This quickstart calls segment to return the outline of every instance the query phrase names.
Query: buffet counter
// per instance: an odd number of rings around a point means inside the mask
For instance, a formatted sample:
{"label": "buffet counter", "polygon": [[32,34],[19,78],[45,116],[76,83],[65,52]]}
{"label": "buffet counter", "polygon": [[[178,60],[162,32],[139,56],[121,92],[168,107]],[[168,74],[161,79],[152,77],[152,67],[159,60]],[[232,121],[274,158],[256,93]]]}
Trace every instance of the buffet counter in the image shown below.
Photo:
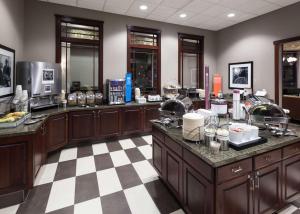
{"label": "buffet counter", "polygon": [[[203,145],[198,145],[194,143],[188,142],[182,138],[182,130],[174,128],[170,129],[153,122],[153,164],[159,175],[169,189],[180,202],[187,213],[196,214],[220,214],[243,213],[272,213],[282,208],[285,204],[293,201],[300,197],[300,137],[274,137],[267,131],[260,133],[260,136],[266,137],[268,140],[265,144],[258,145],[239,151],[230,148],[228,151],[222,151],[218,154],[212,155],[208,148]],[[300,136],[300,125],[290,124],[289,128],[294,130]]]}

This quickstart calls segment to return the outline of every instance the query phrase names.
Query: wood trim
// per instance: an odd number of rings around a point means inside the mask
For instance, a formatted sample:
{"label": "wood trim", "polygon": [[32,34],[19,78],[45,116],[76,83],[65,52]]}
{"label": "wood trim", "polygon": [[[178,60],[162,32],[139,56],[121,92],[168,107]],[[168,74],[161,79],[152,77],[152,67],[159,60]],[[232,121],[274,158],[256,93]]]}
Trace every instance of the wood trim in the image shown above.
{"label": "wood trim", "polygon": [[300,36],[296,36],[298,37],[293,37],[285,39],[279,40],[273,42],[274,45],[281,45],[281,44],[295,41],[300,40]]}
{"label": "wood trim", "polygon": [[[143,49],[148,50],[146,49],[152,50],[156,50],[157,52],[157,79],[156,92],[157,94],[161,94],[161,31],[157,29],[135,26],[127,25],[127,72],[131,72],[132,74],[131,68],[130,61],[132,49]],[[132,32],[139,32],[143,33],[156,34],[157,36],[157,46],[139,45],[131,45],[130,42],[130,33]],[[133,74],[133,83],[135,78]]]}
{"label": "wood trim", "polygon": [[281,44],[275,44],[274,49],[274,58],[275,66],[274,64],[275,72],[274,70],[275,74],[275,103],[278,104],[279,104],[280,99],[279,96],[279,78],[280,80],[279,75],[279,71],[280,73],[279,68],[280,70],[279,65],[279,56],[280,48]]}
{"label": "wood trim", "polygon": [[[103,92],[103,25],[103,21],[72,17],[60,15],[55,15],[56,29],[56,63],[61,63],[61,43],[62,41],[67,42],[74,43],[72,44],[90,45],[94,45],[98,47],[98,85],[99,91]],[[90,41],[85,39],[81,39],[67,38],[61,37],[61,22],[65,22],[73,24],[78,24],[97,27],[99,28],[99,40],[97,41]]]}
{"label": "wood trim", "polygon": [[[182,69],[183,71],[183,66],[181,62],[183,58],[183,54],[182,56],[183,50],[181,49],[183,49],[181,40],[184,39],[191,39],[198,40],[198,45],[199,45],[201,49],[199,52],[189,51],[184,51],[187,53],[193,53],[197,54],[198,57],[197,64],[198,71],[197,76],[197,88],[203,88],[204,86],[204,36],[189,34],[182,33],[178,33],[178,82],[183,88],[183,84],[182,82],[183,78]],[[202,82],[201,80],[202,78]]]}

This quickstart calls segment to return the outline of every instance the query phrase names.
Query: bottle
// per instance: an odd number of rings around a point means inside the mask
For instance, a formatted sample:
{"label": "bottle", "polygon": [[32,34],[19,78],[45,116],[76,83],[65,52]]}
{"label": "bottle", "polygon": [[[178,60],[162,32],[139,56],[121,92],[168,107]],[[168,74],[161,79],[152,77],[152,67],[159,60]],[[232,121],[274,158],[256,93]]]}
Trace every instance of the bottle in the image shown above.
{"label": "bottle", "polygon": [[232,111],[233,117],[232,115],[233,119],[234,120],[240,120],[240,91],[236,89],[234,90],[233,91],[233,113]]}

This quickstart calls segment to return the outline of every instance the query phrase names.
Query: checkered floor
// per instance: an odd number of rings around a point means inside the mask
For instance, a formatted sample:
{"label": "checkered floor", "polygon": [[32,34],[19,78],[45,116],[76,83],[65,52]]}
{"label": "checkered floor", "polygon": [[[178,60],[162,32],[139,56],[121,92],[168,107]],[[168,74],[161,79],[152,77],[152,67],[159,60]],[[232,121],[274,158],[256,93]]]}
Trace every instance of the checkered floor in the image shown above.
{"label": "checkered floor", "polygon": [[59,214],[82,214],[125,214],[129,213],[144,214],[168,213],[179,214],[184,213],[177,202],[158,178],[158,175],[152,165],[152,136],[144,136],[112,142],[87,145],[79,147],[66,149],[53,154],[48,158],[47,163],[40,170],[36,179],[33,190],[29,194],[28,198],[23,204],[0,210],[0,214],[6,213],[33,214],[40,214],[44,213]]}
{"label": "checkered floor", "polygon": [[[40,170],[36,179],[33,190],[29,194],[28,198],[23,204],[1,209],[0,214],[40,214],[44,213],[59,214],[102,214],[127,214],[131,213],[136,214],[170,214],[184,214],[178,203],[158,178],[158,176],[152,165],[152,136],[144,136],[112,142],[95,144],[66,149],[55,153],[49,156],[47,163]],[[289,206],[278,214],[300,214],[299,210],[300,202]]]}

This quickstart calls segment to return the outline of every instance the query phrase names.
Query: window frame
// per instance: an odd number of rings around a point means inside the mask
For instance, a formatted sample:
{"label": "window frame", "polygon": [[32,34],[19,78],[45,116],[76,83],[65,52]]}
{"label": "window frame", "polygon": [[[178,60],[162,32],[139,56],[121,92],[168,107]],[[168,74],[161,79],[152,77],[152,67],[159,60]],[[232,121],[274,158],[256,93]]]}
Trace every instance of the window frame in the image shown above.
{"label": "window frame", "polygon": [[[161,31],[157,29],[148,28],[136,26],[127,25],[127,71],[129,71],[133,74],[131,70],[131,65],[130,61],[131,57],[132,49],[139,49],[152,50],[156,50],[157,52],[157,78],[156,89],[155,93],[157,94],[161,94]],[[143,45],[131,45],[131,32],[143,33],[148,34],[155,34],[157,39],[157,46]],[[132,81],[135,82],[134,75]],[[133,87],[134,89],[134,84]]]}
{"label": "window frame", "polygon": [[[61,55],[62,57],[61,48],[61,42],[70,42],[70,43],[88,45],[92,45],[98,47],[98,88],[100,92],[103,92],[103,38],[103,21],[93,20],[82,18],[73,17],[55,14],[56,36],[56,63],[61,63]],[[70,24],[87,25],[85,26],[97,27],[99,30],[99,40],[78,39],[76,38],[64,38],[63,41],[62,41],[61,30],[61,23],[64,22]],[[67,75],[66,77],[66,82],[67,80]]]}
{"label": "window frame", "polygon": [[[178,83],[183,89],[183,78],[182,65],[183,67],[182,61],[183,53],[188,53],[197,54],[197,71],[198,69],[196,84],[197,82],[196,88],[203,88],[204,86],[204,36],[195,35],[183,33],[178,33]],[[182,43],[182,41],[185,39],[197,40],[197,43],[199,46],[196,51],[188,50],[184,50]]]}

